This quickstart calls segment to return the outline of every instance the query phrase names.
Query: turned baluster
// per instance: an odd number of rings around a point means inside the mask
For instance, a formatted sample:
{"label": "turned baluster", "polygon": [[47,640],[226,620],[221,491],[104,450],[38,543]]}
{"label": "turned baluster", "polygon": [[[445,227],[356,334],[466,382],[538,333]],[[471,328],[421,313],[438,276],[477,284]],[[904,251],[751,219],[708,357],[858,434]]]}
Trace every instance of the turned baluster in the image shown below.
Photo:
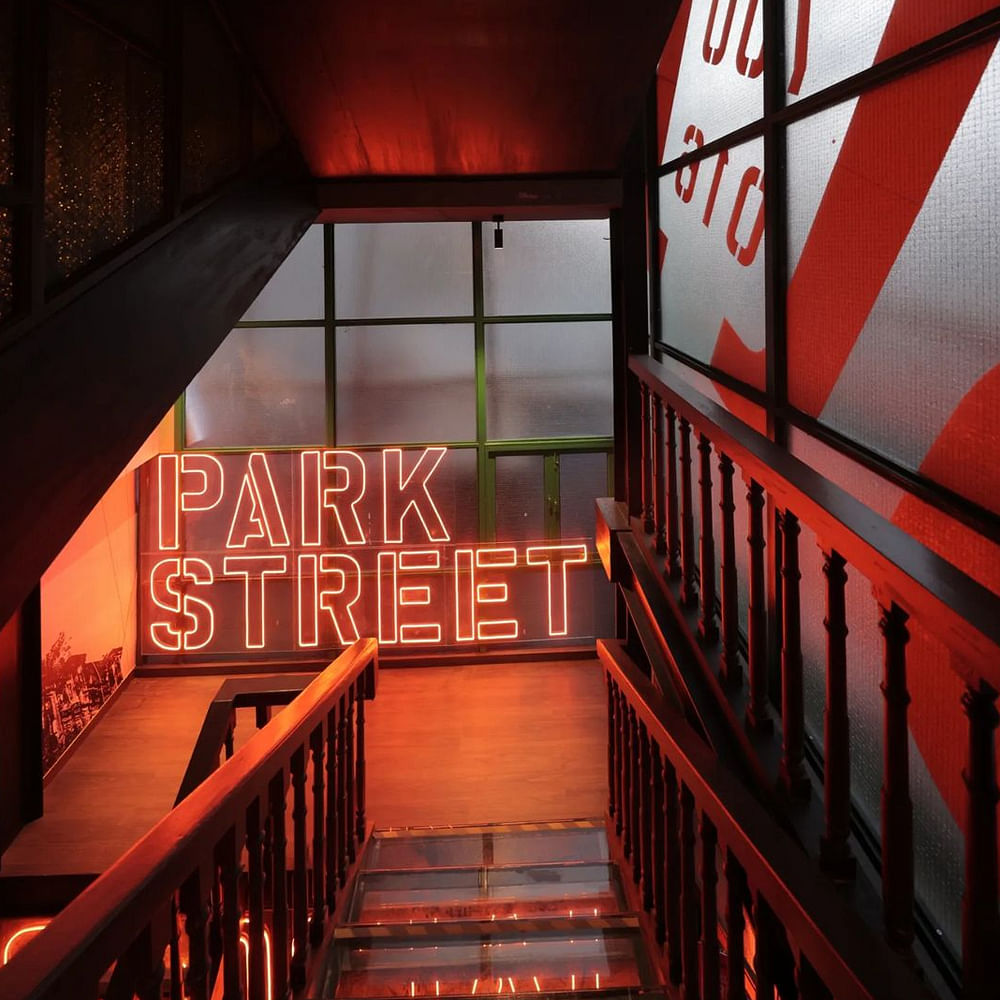
{"label": "turned baluster", "polygon": [[879,626],[884,638],[884,677],[882,688],[884,699],[884,774],[881,798],[882,828],[881,856],[883,908],[886,938],[893,948],[907,955],[911,952],[914,933],[914,871],[912,805],[909,786],[909,760],[907,712],[910,698],[907,688],[905,647],[910,637],[905,625],[908,616],[894,601],[882,606]]}
{"label": "turned baluster", "polygon": [[680,788],[680,816],[681,822],[680,845],[681,850],[682,944],[683,983],[685,1000],[700,1000],[699,940],[700,936],[699,895],[696,877],[696,847],[694,805],[693,794],[682,782]]}
{"label": "turned baluster", "polygon": [[286,780],[285,772],[282,768],[269,784],[269,814],[271,825],[272,909],[271,933],[272,939],[272,977],[276,996],[284,997],[289,985],[289,945],[287,877]]}
{"label": "turned baluster", "polygon": [[336,909],[337,900],[339,853],[338,837],[339,825],[337,775],[338,771],[337,748],[338,729],[336,707],[327,712],[326,725],[326,784],[325,849],[326,905],[328,913],[333,917]]}
{"label": "turned baluster", "polygon": [[641,868],[640,883],[644,910],[651,911],[653,904],[652,828],[652,773],[649,751],[650,741],[646,725],[640,721],[639,756],[638,769],[640,777],[640,840]]}
{"label": "turned baluster", "polygon": [[619,808],[617,783],[616,779],[617,761],[617,703],[616,686],[609,672],[606,676],[608,703],[607,719],[608,723],[607,738],[607,770],[609,809],[609,816],[617,823],[617,817]]}
{"label": "turned baluster", "polygon": [[264,948],[264,903],[263,836],[260,798],[255,798],[248,808],[246,816],[246,841],[248,856],[248,911],[249,967],[248,1000],[266,1000],[266,970]]}
{"label": "turned baluster", "polygon": [[718,875],[717,870],[717,833],[714,825],[706,814],[702,813],[700,829],[701,849],[701,954],[702,958],[701,975],[702,997],[706,1000],[721,1000],[720,953],[718,927],[717,896]]}
{"label": "turned baluster", "polygon": [[722,648],[720,658],[720,674],[722,681],[732,688],[739,688],[742,680],[738,656],[739,640],[739,614],[735,535],[734,466],[732,460],[724,454],[720,454],[719,464],[721,491],[720,507],[722,532],[721,597]]}
{"label": "turned baluster", "polygon": [[789,796],[800,799],[808,797],[811,787],[804,767],[804,695],[799,582],[801,578],[799,567],[798,541],[800,530],[798,519],[792,512],[785,510],[780,518],[782,542],[782,650],[781,654],[782,728],[782,743],[779,773],[780,784]]}
{"label": "turned baluster", "polygon": [[307,828],[308,815],[306,801],[306,751],[303,745],[293,753],[291,763],[293,795],[293,849],[294,853],[293,872],[293,928],[294,952],[291,962],[290,982],[293,990],[297,991],[305,985],[308,948],[308,928],[309,918],[308,895]]}
{"label": "turned baluster", "polygon": [[650,824],[652,832],[653,904],[655,936],[657,943],[662,947],[666,939],[666,906],[665,860],[666,854],[665,840],[666,834],[665,799],[663,761],[659,745],[655,739],[650,739],[650,759],[652,790]]}
{"label": "turned baluster", "polygon": [[655,534],[655,551],[662,556],[667,553],[666,530],[666,514],[665,510],[666,496],[665,445],[665,424],[662,400],[658,394],[652,394],[652,426],[653,436],[652,440],[654,468],[653,487]]}
{"label": "turned baluster", "polygon": [[623,845],[623,852],[626,859],[631,860],[633,851],[632,833],[633,819],[632,777],[634,764],[633,757],[635,750],[632,740],[632,731],[630,723],[630,718],[633,714],[626,701],[623,701],[622,756]]}
{"label": "turned baluster", "polygon": [[666,561],[665,572],[668,577],[675,578],[680,575],[680,553],[681,541],[680,534],[677,465],[676,414],[672,407],[668,407],[666,413],[667,436],[666,441],[667,506],[666,521]]}
{"label": "turned baluster", "polygon": [[641,418],[642,492],[643,530],[648,534],[652,533],[654,529],[653,490],[653,463],[650,412],[650,391],[648,385],[640,382],[640,414]]}
{"label": "turned baluster", "polygon": [[356,723],[357,731],[355,749],[355,780],[354,784],[356,805],[356,840],[359,845],[364,842],[366,821],[366,770],[365,747],[365,692],[360,680],[357,688],[356,713]]}
{"label": "turned baluster", "polygon": [[969,723],[968,763],[963,776],[967,791],[965,874],[962,916],[964,1000],[984,1000],[995,995],[1000,976],[1000,916],[998,912],[997,814],[998,790],[996,768],[995,733],[1000,719],[996,706],[997,692],[981,680],[977,687],[968,687],[961,700]]}
{"label": "turned baluster", "polygon": [[726,882],[727,967],[728,971],[726,1000],[745,1000],[745,955],[744,938],[745,928],[744,905],[747,895],[747,883],[745,871],[731,850],[727,850],[727,857],[725,869]]}
{"label": "turned baluster", "polygon": [[346,767],[347,793],[345,806],[346,810],[346,826],[345,833],[347,841],[348,860],[352,865],[356,858],[355,819],[356,776],[354,706],[355,708],[355,687],[352,683],[348,689],[347,701],[346,756]]}
{"label": "turned baluster", "polygon": [[338,768],[337,787],[338,846],[339,850],[338,865],[338,881],[340,888],[345,888],[350,860],[348,842],[350,835],[351,818],[348,808],[347,776],[348,772],[347,743],[348,717],[346,696],[341,696],[339,701],[338,720],[337,753]]}
{"label": "turned baluster", "polygon": [[692,479],[691,436],[691,426],[683,416],[680,420],[680,443],[681,447],[680,460],[681,482],[680,508],[681,534],[681,602],[688,607],[694,607],[698,601],[695,580],[695,556]]}
{"label": "turned baluster", "polygon": [[700,637],[707,643],[714,643],[718,638],[718,629],[715,618],[715,599],[716,595],[715,566],[714,525],[712,501],[711,443],[705,435],[699,435],[700,471],[699,481],[701,509],[700,563],[701,615],[698,629]]}
{"label": "turned baluster", "polygon": [[855,862],[849,845],[850,823],[850,754],[846,641],[847,635],[845,586],[847,579],[845,559],[832,549],[824,553],[824,571],[827,581],[827,612],[824,622],[827,634],[826,703],[824,715],[824,794],[825,828],[820,844],[820,862],[825,871],[839,879],[852,879],[855,873]]}
{"label": "turned baluster", "polygon": [[670,981],[678,986],[683,980],[682,904],[683,878],[681,860],[681,842],[679,784],[674,766],[664,758],[665,794],[666,847],[665,873],[667,882],[666,922],[667,926],[668,968]]}
{"label": "turned baluster", "polygon": [[324,728],[321,722],[310,736],[313,776],[312,838],[313,882],[313,910],[310,925],[310,944],[315,946],[321,943],[324,934],[326,914],[325,849],[325,838],[326,820],[324,806],[325,802],[324,763]]}
{"label": "turned baluster", "polygon": [[222,892],[222,947],[223,969],[223,1000],[242,1000],[240,977],[240,922],[242,914],[240,905],[238,885],[240,872],[240,862],[236,830],[231,828],[220,844],[218,854]]}
{"label": "turned baluster", "polygon": [[750,478],[747,491],[748,518],[749,607],[748,614],[748,699],[745,717],[747,729],[759,732],[768,732],[774,726],[768,706],[768,651],[767,592],[765,569],[765,541],[764,522],[765,497],[763,486]]}

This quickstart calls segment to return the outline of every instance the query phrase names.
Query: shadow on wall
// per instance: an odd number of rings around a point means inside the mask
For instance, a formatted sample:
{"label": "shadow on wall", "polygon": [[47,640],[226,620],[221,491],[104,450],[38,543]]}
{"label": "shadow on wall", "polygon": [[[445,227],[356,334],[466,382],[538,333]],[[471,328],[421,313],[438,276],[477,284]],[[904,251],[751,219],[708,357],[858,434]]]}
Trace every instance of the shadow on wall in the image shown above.
{"label": "shadow on wall", "polygon": [[43,767],[46,774],[80,735],[135,666],[136,630],[136,537],[137,523],[134,470],[150,457],[173,448],[173,414],[171,410],[123,470],[44,574],[41,582],[43,707],[42,711]]}

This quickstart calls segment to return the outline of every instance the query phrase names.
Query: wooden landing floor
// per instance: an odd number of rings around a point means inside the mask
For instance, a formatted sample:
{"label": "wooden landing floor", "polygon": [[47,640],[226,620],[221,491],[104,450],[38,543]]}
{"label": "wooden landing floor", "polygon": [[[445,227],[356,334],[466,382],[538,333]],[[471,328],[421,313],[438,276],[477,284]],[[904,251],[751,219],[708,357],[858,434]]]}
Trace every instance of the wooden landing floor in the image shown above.
{"label": "wooden landing floor", "polygon": [[[600,817],[606,805],[606,696],[602,673],[596,659],[515,664],[389,669],[381,671],[376,701],[367,704],[368,818],[378,826],[437,825]],[[45,789],[45,816],[25,828],[3,856],[0,875],[98,874],[111,864],[171,808],[208,704],[225,677],[134,678]],[[253,732],[251,709],[237,723],[237,746]]]}

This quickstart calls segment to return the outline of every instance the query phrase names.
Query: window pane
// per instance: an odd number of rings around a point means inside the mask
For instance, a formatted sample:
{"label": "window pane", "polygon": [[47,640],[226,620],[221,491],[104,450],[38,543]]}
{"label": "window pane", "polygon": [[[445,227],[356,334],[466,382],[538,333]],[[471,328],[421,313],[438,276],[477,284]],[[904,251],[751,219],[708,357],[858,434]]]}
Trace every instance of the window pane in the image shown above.
{"label": "window pane", "polygon": [[[1000,55],[991,41],[863,94],[853,106],[839,105],[788,128],[789,286],[787,304],[789,398],[794,406],[847,436],[985,506],[999,510],[992,457],[997,447],[996,388],[1000,367],[1000,242],[995,221],[1000,213],[1000,188],[994,136],[1000,105]],[[953,103],[954,80],[979,81],[957,104]]]}
{"label": "window pane", "polygon": [[581,221],[513,222],[503,224],[504,248],[495,249],[491,224],[483,224],[484,280],[485,312],[489,316],[611,312],[609,225],[607,220],[585,220]]}
{"label": "window pane", "polygon": [[969,0],[932,4],[896,4],[890,0],[793,0],[785,4],[788,91],[791,96],[804,97],[851,76],[994,7],[994,0]]}
{"label": "window pane", "polygon": [[536,454],[497,456],[495,460],[495,515],[496,539],[500,542],[523,540],[539,541],[545,539],[544,462],[544,456]]}
{"label": "window pane", "polygon": [[568,453],[559,455],[560,512],[560,533],[563,538],[587,538],[593,541],[596,519],[594,499],[608,495],[608,454],[602,453]]}
{"label": "window pane", "polygon": [[189,386],[185,398],[186,438],[187,446],[268,446],[324,443],[326,422],[325,397],[324,331],[316,328],[234,329]]}
{"label": "window pane", "polygon": [[450,324],[438,326],[387,326],[338,328],[336,335],[337,399],[337,441],[342,445],[381,443],[471,441],[476,438],[475,328],[470,324]]}
{"label": "window pane", "polygon": [[611,326],[606,321],[488,325],[486,329],[487,431],[492,440],[576,436],[610,436],[612,432],[612,369]]}
{"label": "window pane", "polygon": [[660,179],[661,309],[663,341],[762,390],[765,382],[763,141],[758,139],[733,148]]}
{"label": "window pane", "polygon": [[661,162],[668,162],[695,147],[724,135],[759,118],[763,112],[762,4],[754,0],[692,0],[682,47],[675,38],[668,42],[658,68],[661,129],[666,132]]}
{"label": "window pane", "polygon": [[339,318],[378,318],[469,315],[473,312],[471,228],[467,223],[411,223],[407,224],[338,224],[335,228],[335,271],[336,313]]}
{"label": "window pane", "polygon": [[302,238],[275,272],[243,317],[243,321],[278,320],[322,320],[325,314],[324,297],[323,226],[314,224],[308,228]]}

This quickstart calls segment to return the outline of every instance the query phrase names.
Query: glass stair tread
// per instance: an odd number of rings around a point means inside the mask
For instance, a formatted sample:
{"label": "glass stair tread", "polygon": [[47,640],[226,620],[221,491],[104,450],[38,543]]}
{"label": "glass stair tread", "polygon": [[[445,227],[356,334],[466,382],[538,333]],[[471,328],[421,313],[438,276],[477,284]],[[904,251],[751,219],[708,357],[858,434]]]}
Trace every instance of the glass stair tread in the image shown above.
{"label": "glass stair tread", "polygon": [[607,862],[610,856],[604,822],[588,820],[546,824],[507,824],[492,826],[376,831],[365,867],[379,870],[513,865],[539,863],[584,862]]}
{"label": "glass stair tread", "polygon": [[322,979],[322,998],[415,998],[532,994],[629,995],[658,986],[655,975],[645,953],[636,917],[620,916],[608,918],[500,921],[399,925],[367,925],[338,928]]}
{"label": "glass stair tread", "polygon": [[624,899],[614,864],[602,862],[432,869],[365,872],[359,876],[348,921],[369,923],[398,923],[443,920],[504,920],[535,916],[565,916],[618,913],[624,908]]}

